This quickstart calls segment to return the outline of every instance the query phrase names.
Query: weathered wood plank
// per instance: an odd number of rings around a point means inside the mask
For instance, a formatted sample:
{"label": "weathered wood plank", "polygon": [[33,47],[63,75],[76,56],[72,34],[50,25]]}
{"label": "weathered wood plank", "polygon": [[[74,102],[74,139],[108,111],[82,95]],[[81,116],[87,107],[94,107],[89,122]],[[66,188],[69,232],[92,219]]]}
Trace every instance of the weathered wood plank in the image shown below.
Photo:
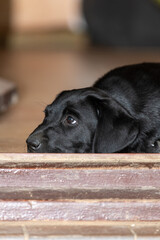
{"label": "weathered wood plank", "polygon": [[145,166],[149,168],[156,167],[160,167],[160,154],[43,154],[11,153],[0,153],[0,166],[7,167],[18,167],[18,166],[27,168],[28,167],[47,167],[45,168],[52,167],[56,167],[60,168],[69,167],[106,167],[111,166],[109,167],[115,166],[140,167]]}
{"label": "weathered wood plank", "polygon": [[32,221],[30,220],[39,221],[37,220],[48,221],[52,220],[59,221],[160,221],[160,202],[155,200],[145,200],[141,201],[125,200],[126,201],[115,200],[104,200],[103,201],[97,200],[84,200],[86,201],[78,200],[72,200],[44,201],[0,201],[0,221]]}
{"label": "weathered wood plank", "polygon": [[160,199],[160,169],[152,169],[144,168],[136,169],[122,168],[114,168],[105,169],[97,168],[84,168],[80,169],[70,168],[66,169],[46,168],[7,168],[0,168],[0,199],[33,199],[37,200],[58,199],[106,199],[110,198],[129,199]]}
{"label": "weathered wood plank", "polygon": [[96,236],[122,235],[125,236],[160,236],[160,184],[160,154],[54,154],[0,154],[0,235],[17,235],[26,233],[30,236],[40,236],[63,235],[73,235]]}
{"label": "weathered wood plank", "polygon": [[79,222],[71,221],[42,221],[25,221],[9,222],[0,222],[0,236],[12,235],[17,236],[15,235],[42,236],[53,236],[57,235],[64,236],[62,235],[68,236],[74,235],[85,236],[141,236],[160,236],[160,223],[158,222],[115,222],[103,221],[99,222],[95,221],[86,221],[88,222],[83,221]]}

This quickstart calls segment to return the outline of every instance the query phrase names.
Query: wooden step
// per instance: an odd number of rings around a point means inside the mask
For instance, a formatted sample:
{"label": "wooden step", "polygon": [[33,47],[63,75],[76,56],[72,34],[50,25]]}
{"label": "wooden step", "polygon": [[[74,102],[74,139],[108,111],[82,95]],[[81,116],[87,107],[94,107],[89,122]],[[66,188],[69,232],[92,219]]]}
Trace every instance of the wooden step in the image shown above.
{"label": "wooden step", "polygon": [[65,236],[75,235],[88,236],[160,236],[160,154],[6,154],[0,153],[0,235],[21,235],[25,232],[30,236],[50,236],[54,235]]}

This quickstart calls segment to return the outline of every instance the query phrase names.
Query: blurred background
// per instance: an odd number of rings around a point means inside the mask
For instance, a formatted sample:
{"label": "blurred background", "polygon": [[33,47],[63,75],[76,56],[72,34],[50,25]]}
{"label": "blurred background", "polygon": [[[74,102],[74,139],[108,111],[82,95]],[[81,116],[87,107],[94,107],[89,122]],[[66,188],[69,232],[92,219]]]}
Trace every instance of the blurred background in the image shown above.
{"label": "blurred background", "polygon": [[[46,105],[52,102],[57,94],[63,90],[90,86],[102,75],[113,68],[123,65],[144,62],[160,62],[160,0],[66,0],[35,0],[31,1],[25,0],[0,0],[0,106],[10,102],[6,98],[13,92],[10,88],[16,88],[18,93],[18,102],[7,110],[8,104],[4,111],[0,115],[0,152],[26,152],[25,140],[31,132],[43,119],[43,111]],[[7,80],[12,84],[9,89],[3,87]]]}

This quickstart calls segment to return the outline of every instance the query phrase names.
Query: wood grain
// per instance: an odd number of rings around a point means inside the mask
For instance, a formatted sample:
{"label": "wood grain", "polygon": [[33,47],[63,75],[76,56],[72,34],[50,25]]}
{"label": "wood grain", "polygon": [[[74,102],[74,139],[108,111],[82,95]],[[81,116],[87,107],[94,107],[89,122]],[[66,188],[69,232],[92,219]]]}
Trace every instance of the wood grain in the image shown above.
{"label": "wood grain", "polygon": [[134,237],[143,236],[160,236],[160,223],[155,221],[156,222],[128,222],[130,221],[125,222],[119,221],[121,222],[101,221],[81,221],[77,222],[73,221],[22,221],[10,222],[4,221],[6,222],[0,222],[0,230],[1,236],[12,235],[16,236],[17,235],[22,235],[26,236],[26,234],[30,236],[44,236],[67,235],[72,236],[70,235],[89,236],[130,236]]}
{"label": "wood grain", "polygon": [[52,220],[57,221],[160,221],[160,202],[152,200],[134,201],[107,200],[103,201],[95,200],[91,201],[73,200],[70,201],[66,200],[59,200],[57,201],[0,201],[0,221],[28,221],[32,220],[37,221],[39,220],[48,221]]}
{"label": "wood grain", "polygon": [[[0,171],[0,199],[26,199],[44,200],[53,199],[108,199],[112,198],[127,199],[159,199],[160,195],[160,188],[159,184],[160,180],[160,169],[156,168],[150,169],[145,167],[137,168],[122,167],[116,166],[111,168],[103,167],[98,168],[85,166],[83,161],[83,168],[75,168],[71,167],[65,168],[59,165],[59,168],[44,166],[44,163],[37,165],[33,165],[32,162],[30,167],[24,168],[25,164],[24,163],[20,165],[8,168],[1,166]],[[26,162],[28,160],[26,154]]]}
{"label": "wood grain", "polygon": [[[118,159],[121,155],[121,160],[126,157],[128,163],[134,161],[134,157],[139,160],[138,165],[119,166],[118,161],[116,165],[106,166],[109,159],[111,164],[112,154],[104,154],[97,156],[93,154],[91,158],[95,165],[89,167],[87,159],[91,155],[73,154],[67,156],[62,154],[8,154],[9,155],[1,154],[0,177],[0,195],[3,200],[0,204],[2,211],[1,216],[1,220],[11,221],[24,220],[28,221],[33,219],[40,220],[63,220],[76,221],[80,220],[87,221],[93,220],[94,221],[100,220],[121,221],[127,220],[132,221],[137,220],[152,221],[156,221],[160,220],[159,211],[160,207],[159,203],[160,189],[159,185],[160,179],[160,168],[155,166],[151,168],[143,165],[143,160],[149,159],[149,156],[144,154],[140,161],[137,154],[132,154],[131,160],[128,154],[113,154],[113,158]],[[81,167],[72,166],[72,162],[78,161],[82,156]],[[69,161],[69,166],[64,168],[64,161]],[[154,157],[154,162],[156,162],[156,155],[160,159],[158,154],[149,155]],[[59,159],[61,160],[58,166],[54,165]],[[98,166],[98,160],[101,160],[101,166]],[[41,215],[40,219],[35,217]],[[20,159],[24,160],[19,162]],[[3,157],[6,157],[5,161]]]}
{"label": "wood grain", "polygon": [[160,166],[160,154],[45,154],[29,154],[21,153],[23,154],[15,153],[0,153],[0,166],[7,167],[18,167],[18,166],[27,168],[28,167],[48,167],[46,168],[53,167],[63,168],[68,167],[74,167],[78,168],[87,167],[112,167],[116,166],[121,167],[125,167],[125,166],[134,168],[143,167],[151,168]]}
{"label": "wood grain", "polygon": [[[26,233],[30,236],[72,235],[91,236],[107,236],[111,235],[132,236],[160,236],[160,205],[159,196],[160,192],[159,183],[160,178],[159,155],[157,154],[149,155],[143,154],[102,154],[98,155],[68,154],[0,154],[0,235],[25,235]],[[119,165],[119,161],[126,164]],[[153,165],[148,164],[150,159]],[[76,162],[80,162],[80,164],[76,165]]]}

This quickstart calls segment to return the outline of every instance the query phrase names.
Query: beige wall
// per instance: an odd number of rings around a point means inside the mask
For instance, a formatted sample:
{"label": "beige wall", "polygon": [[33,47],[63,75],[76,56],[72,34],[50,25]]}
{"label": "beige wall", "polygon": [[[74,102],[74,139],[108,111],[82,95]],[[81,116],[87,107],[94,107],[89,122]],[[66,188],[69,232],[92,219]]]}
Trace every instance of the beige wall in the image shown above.
{"label": "beige wall", "polygon": [[56,28],[67,28],[69,23],[74,16],[75,13],[77,13],[78,0],[11,0],[11,26],[14,31],[31,31],[48,30]]}

